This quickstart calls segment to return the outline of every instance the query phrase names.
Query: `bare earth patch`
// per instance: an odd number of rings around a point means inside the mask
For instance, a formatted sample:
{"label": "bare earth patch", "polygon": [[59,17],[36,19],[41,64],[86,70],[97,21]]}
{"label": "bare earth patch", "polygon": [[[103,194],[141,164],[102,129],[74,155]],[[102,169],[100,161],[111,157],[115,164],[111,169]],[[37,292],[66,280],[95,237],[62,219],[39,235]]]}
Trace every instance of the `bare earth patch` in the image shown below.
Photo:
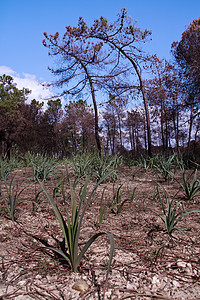
{"label": "bare earth patch", "polygon": [[[105,282],[110,248],[108,240],[99,238],[88,250],[78,272],[74,273],[68,267],[56,259],[51,251],[48,250],[33,236],[47,240],[49,244],[55,245],[55,238],[62,240],[62,234],[57,221],[51,208],[44,198],[35,213],[32,209],[32,202],[35,196],[35,188],[34,183],[27,188],[21,198],[22,202],[16,212],[16,223],[6,218],[4,208],[0,212],[0,299],[104,299],[123,299],[200,299],[200,214],[194,213],[190,214],[180,221],[180,227],[185,230],[188,236],[178,232],[174,232],[175,241],[170,240],[164,230],[164,225],[158,216],[152,210],[161,213],[160,203],[153,197],[154,193],[155,181],[160,182],[171,195],[175,195],[179,187],[175,181],[164,182],[155,174],[150,171],[146,172],[136,167],[130,168],[123,166],[118,173],[118,182],[123,183],[124,191],[124,197],[128,197],[127,189],[132,190],[136,187],[136,195],[132,203],[126,202],[120,214],[116,214],[114,209],[108,214],[99,228],[96,226],[98,218],[100,203],[100,192],[97,201],[89,206],[85,216],[81,233],[80,248],[95,232],[104,231],[112,233],[115,240],[115,252],[110,274],[107,282]],[[105,189],[104,201],[111,202],[113,195],[113,183],[100,184],[99,191]],[[33,182],[30,175],[28,170],[20,170],[16,178],[20,181],[24,178],[24,184]],[[178,201],[182,201],[185,208],[200,208],[198,198],[195,203],[184,201],[180,192],[176,197]],[[61,167],[54,176],[45,183],[51,192],[62,172]],[[57,197],[57,204],[64,214],[65,207],[70,207],[70,203],[64,204],[61,195]],[[83,284],[83,290],[79,291],[73,288],[75,283]]]}

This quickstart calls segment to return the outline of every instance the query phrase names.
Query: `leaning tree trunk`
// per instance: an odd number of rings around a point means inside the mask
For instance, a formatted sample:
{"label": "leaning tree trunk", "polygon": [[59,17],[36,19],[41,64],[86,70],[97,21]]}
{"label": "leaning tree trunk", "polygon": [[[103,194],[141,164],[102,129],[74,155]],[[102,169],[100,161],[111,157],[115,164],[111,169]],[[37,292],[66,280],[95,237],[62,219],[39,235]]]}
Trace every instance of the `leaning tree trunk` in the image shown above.
{"label": "leaning tree trunk", "polygon": [[80,60],[80,62],[86,74],[89,81],[90,87],[93,103],[94,110],[95,116],[95,137],[98,151],[100,156],[101,156],[102,152],[101,151],[101,143],[99,135],[99,128],[98,115],[98,111],[97,107],[95,94],[92,80],[87,68],[85,64]]}
{"label": "leaning tree trunk", "polygon": [[149,110],[148,107],[147,98],[143,82],[141,74],[137,65],[133,59],[121,48],[114,43],[113,42],[113,46],[115,46],[118,50],[120,52],[130,61],[134,68],[139,79],[141,92],[142,92],[143,99],[145,111],[146,121],[147,138],[148,144],[148,155],[151,156],[152,156],[152,148],[151,139],[150,122]]}

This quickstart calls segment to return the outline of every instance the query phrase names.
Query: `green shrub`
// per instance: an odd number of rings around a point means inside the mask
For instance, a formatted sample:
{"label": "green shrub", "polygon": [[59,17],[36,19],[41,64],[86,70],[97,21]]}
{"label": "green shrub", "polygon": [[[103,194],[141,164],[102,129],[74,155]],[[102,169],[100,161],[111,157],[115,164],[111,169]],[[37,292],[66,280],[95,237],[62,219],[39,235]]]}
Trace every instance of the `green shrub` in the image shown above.
{"label": "green shrub", "polygon": [[72,166],[74,170],[75,176],[78,178],[86,177],[86,176],[91,174],[92,163],[93,157],[92,159],[92,155],[85,153],[84,154],[80,154],[75,156],[72,161]]}
{"label": "green shrub", "polygon": [[188,176],[187,177],[185,169],[182,169],[182,177],[183,181],[182,182],[176,178],[176,176],[172,173],[171,172],[171,177],[172,177],[177,181],[181,188],[183,192],[186,199],[188,200],[192,200],[196,197],[200,195],[199,193],[200,189],[200,182],[197,178],[197,169],[194,171]]}
{"label": "green shrub", "polygon": [[12,176],[12,177],[8,183],[6,179],[3,182],[1,179],[1,195],[4,202],[7,210],[11,219],[11,220],[15,221],[15,214],[16,208],[20,203],[19,201],[21,193],[25,190],[27,186],[20,188],[18,187],[22,184],[17,184],[14,179],[15,176]]}
{"label": "green shrub", "polygon": [[13,156],[13,157],[9,158],[11,159],[6,158],[5,160],[0,159],[0,179],[6,179],[11,172],[17,169],[21,166],[22,166],[22,162],[17,158]]}
{"label": "green shrub", "polygon": [[167,156],[163,155],[157,155],[155,159],[154,157],[153,167],[154,166],[162,176],[165,181],[166,181],[170,178],[170,174],[171,170],[175,168],[175,162],[176,154],[174,154],[172,155]]}
{"label": "green shrub", "polygon": [[[64,238],[63,242],[58,242],[59,246],[58,248],[48,245],[44,243],[48,248],[59,255],[65,260],[69,263],[73,271],[77,271],[81,261],[86,251],[97,238],[103,235],[107,235],[110,241],[110,258],[108,266],[107,277],[110,268],[114,252],[114,240],[112,234],[105,232],[101,232],[97,233],[90,238],[85,244],[81,251],[79,252],[78,242],[80,237],[80,232],[82,225],[83,219],[87,208],[90,203],[95,192],[100,183],[107,178],[102,178],[95,186],[87,196],[89,189],[88,187],[89,183],[89,178],[86,178],[85,184],[79,191],[79,205],[76,199],[76,195],[75,190],[77,186],[77,183],[72,185],[70,182],[71,198],[71,211],[70,215],[66,209],[67,217],[67,221],[65,222],[64,218],[57,206],[53,198],[49,193],[43,183],[40,180],[39,183],[49,202],[59,222]],[[108,177],[111,174],[107,174]]]}
{"label": "green shrub", "polygon": [[41,180],[46,181],[58,163],[57,159],[51,158],[47,157],[49,156],[37,154],[31,154],[29,151],[26,156],[26,162],[27,166],[32,167],[33,173],[33,180],[37,180],[38,177]]}
{"label": "green shrub", "polygon": [[182,202],[177,202],[175,205],[173,199],[170,201],[167,193],[165,189],[163,187],[164,197],[164,201],[163,199],[160,192],[160,191],[157,185],[157,192],[159,200],[162,210],[162,214],[159,213],[155,211],[152,211],[158,215],[165,225],[165,228],[167,233],[171,238],[172,236],[173,238],[172,233],[177,230],[185,234],[186,234],[185,231],[178,227],[177,228],[178,223],[182,220],[182,218],[191,213],[196,212],[200,212],[200,210],[198,209],[180,209],[181,203]]}
{"label": "green shrub", "polygon": [[[117,170],[121,164],[122,162],[122,158],[118,156],[113,156],[101,157],[97,155],[97,156],[94,157],[92,163],[92,173],[95,177],[97,181],[103,180],[101,179],[103,178],[107,178],[104,180],[115,181],[117,178]],[[107,176],[110,172],[112,169],[111,175],[109,176]]]}

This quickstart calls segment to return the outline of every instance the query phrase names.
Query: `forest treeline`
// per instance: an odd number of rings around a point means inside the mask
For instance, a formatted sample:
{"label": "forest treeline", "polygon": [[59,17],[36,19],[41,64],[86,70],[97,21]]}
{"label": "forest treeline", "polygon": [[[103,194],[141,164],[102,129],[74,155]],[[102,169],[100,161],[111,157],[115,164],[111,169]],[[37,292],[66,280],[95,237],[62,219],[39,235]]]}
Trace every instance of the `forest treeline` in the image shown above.
{"label": "forest treeline", "polygon": [[[67,26],[65,33],[62,38],[58,33],[51,35],[44,33],[43,45],[48,48],[49,55],[53,56],[55,67],[49,69],[58,79],[50,85],[62,88],[62,92],[57,99],[49,99],[45,110],[44,104],[35,99],[30,103],[26,103],[30,92],[27,88],[18,89],[11,76],[6,75],[0,76],[0,131],[1,153],[3,158],[10,155],[10,151],[16,151],[22,155],[28,151],[64,157],[82,152],[96,150],[103,154],[128,153],[135,155],[147,152],[150,156],[155,151],[166,151],[173,148],[178,151],[180,148],[189,150],[195,146],[198,150],[199,132],[200,57],[200,18],[193,21],[182,34],[181,40],[173,43],[171,49],[173,62],[158,58],[157,55],[149,55],[143,49],[144,43],[148,42],[152,32],[148,30],[142,31],[129,17],[126,10],[122,9],[115,22],[111,23],[103,17],[97,20],[89,27],[83,19],[79,18],[77,27]],[[63,108],[60,97],[65,97],[69,100]],[[89,96],[92,100],[92,106],[87,103]],[[99,104],[99,94],[102,100]]]}

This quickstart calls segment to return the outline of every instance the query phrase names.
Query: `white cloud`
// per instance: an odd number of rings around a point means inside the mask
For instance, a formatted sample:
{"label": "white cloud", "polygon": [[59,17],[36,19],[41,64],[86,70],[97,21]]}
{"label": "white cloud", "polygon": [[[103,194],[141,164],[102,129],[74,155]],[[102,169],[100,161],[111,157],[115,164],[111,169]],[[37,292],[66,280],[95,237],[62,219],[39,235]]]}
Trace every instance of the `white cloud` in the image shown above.
{"label": "white cloud", "polygon": [[7,66],[0,66],[0,75],[6,74],[7,75],[11,75],[11,76],[17,73],[9,67]]}
{"label": "white cloud", "polygon": [[22,73],[21,75],[19,74],[11,68],[7,66],[0,66],[0,75],[6,74],[12,76],[19,89],[26,88],[27,88],[32,91],[30,95],[28,97],[28,102],[29,102],[33,99],[35,99],[40,102],[44,101],[44,106],[46,106],[46,104],[49,99],[53,99],[56,95],[52,92],[50,88],[44,86],[45,82],[39,82],[34,74]]}

